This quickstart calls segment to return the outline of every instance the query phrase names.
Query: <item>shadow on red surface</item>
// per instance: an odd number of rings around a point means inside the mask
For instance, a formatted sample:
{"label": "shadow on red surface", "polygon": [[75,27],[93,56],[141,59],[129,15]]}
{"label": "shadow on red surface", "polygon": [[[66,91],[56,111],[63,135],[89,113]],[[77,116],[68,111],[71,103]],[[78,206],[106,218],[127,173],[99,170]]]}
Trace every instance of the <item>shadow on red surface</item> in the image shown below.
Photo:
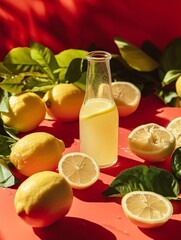
{"label": "shadow on red surface", "polygon": [[75,240],[95,240],[93,239],[102,240],[116,240],[116,239],[115,235],[103,227],[97,224],[87,220],[73,217],[65,217],[65,218],[46,228],[35,228],[33,229],[35,234],[42,240],[70,240],[68,239]]}
{"label": "shadow on red surface", "polygon": [[163,239],[166,240],[180,240],[180,229],[181,225],[180,221],[172,219],[170,219],[167,223],[162,226],[162,227],[154,229],[141,229],[140,227],[140,231],[141,231],[146,235],[150,237],[150,239],[159,240]]}

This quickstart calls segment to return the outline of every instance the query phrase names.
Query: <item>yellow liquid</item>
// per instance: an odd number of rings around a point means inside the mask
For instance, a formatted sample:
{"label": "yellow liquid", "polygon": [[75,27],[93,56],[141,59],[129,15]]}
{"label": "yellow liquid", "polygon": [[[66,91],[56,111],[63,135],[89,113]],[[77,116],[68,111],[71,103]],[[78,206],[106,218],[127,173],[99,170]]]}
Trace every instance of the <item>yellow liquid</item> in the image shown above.
{"label": "yellow liquid", "polygon": [[82,107],[80,113],[80,151],[86,153],[97,161],[100,167],[107,167],[113,165],[117,161],[118,147],[118,114],[117,109],[115,104],[110,101],[106,99],[100,99],[91,99],[86,102]]}

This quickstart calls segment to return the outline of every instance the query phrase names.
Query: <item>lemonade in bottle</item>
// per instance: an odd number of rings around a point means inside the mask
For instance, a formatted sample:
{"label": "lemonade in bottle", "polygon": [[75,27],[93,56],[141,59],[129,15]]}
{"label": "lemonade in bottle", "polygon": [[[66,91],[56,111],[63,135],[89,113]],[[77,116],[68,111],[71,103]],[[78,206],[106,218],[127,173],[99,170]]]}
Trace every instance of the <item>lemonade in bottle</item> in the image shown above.
{"label": "lemonade in bottle", "polygon": [[84,101],[80,111],[79,121],[80,137],[80,151],[87,154],[96,160],[101,168],[108,167],[112,165],[117,162],[118,148],[118,112],[112,95],[111,86],[110,62],[111,56],[109,53],[102,51],[94,51],[87,54],[88,66],[87,70],[86,87],[86,92]]}

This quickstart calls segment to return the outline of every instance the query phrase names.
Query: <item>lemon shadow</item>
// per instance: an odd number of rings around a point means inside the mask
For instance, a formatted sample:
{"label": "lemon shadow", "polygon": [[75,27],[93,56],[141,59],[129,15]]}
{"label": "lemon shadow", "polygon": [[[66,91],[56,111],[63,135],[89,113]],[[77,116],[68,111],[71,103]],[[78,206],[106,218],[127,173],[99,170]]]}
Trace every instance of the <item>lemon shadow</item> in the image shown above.
{"label": "lemon shadow", "polygon": [[180,230],[181,224],[179,220],[169,219],[169,221],[159,228],[151,229],[145,229],[139,228],[145,235],[149,236],[150,239],[158,240],[162,239],[167,240],[180,240]]}
{"label": "lemon shadow", "polygon": [[42,240],[91,240],[95,239],[104,240],[116,240],[116,238],[114,234],[98,224],[92,222],[84,219],[73,217],[68,217],[68,216],[47,227],[43,228],[33,228],[34,233]]}
{"label": "lemon shadow", "polygon": [[153,95],[149,95],[149,96],[143,96],[138,107],[136,111],[132,114],[126,117],[120,118],[119,121],[119,126],[123,128],[129,129],[133,130],[132,129],[140,125],[150,123],[154,123],[158,124],[162,126],[166,126],[169,122],[169,120],[161,113],[164,112],[164,107],[166,107],[162,101],[158,97]]}
{"label": "lemon shadow", "polygon": [[73,190],[74,197],[75,197],[80,200],[86,202],[97,202],[95,203],[102,202],[111,202],[120,203],[117,198],[111,197],[111,198],[103,196],[103,191],[108,188],[108,185],[104,183],[100,180],[96,180],[98,181],[95,183],[90,187],[86,189],[80,190]]}

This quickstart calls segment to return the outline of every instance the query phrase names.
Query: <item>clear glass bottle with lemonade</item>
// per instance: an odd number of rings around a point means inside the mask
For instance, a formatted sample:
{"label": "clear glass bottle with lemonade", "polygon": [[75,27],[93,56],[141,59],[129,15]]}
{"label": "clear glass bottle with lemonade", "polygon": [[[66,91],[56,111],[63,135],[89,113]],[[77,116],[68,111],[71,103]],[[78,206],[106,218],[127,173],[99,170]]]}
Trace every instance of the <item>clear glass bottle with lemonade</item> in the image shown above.
{"label": "clear glass bottle with lemonade", "polygon": [[111,56],[108,52],[100,51],[92,51],[87,56],[87,60],[88,66],[87,66],[86,89],[85,98],[80,111],[79,121],[80,139],[80,151],[85,153],[96,160],[100,167],[101,168],[105,168],[111,166],[117,162],[118,154],[118,124],[119,120],[117,108],[112,95],[111,86],[111,81],[110,62]]}

